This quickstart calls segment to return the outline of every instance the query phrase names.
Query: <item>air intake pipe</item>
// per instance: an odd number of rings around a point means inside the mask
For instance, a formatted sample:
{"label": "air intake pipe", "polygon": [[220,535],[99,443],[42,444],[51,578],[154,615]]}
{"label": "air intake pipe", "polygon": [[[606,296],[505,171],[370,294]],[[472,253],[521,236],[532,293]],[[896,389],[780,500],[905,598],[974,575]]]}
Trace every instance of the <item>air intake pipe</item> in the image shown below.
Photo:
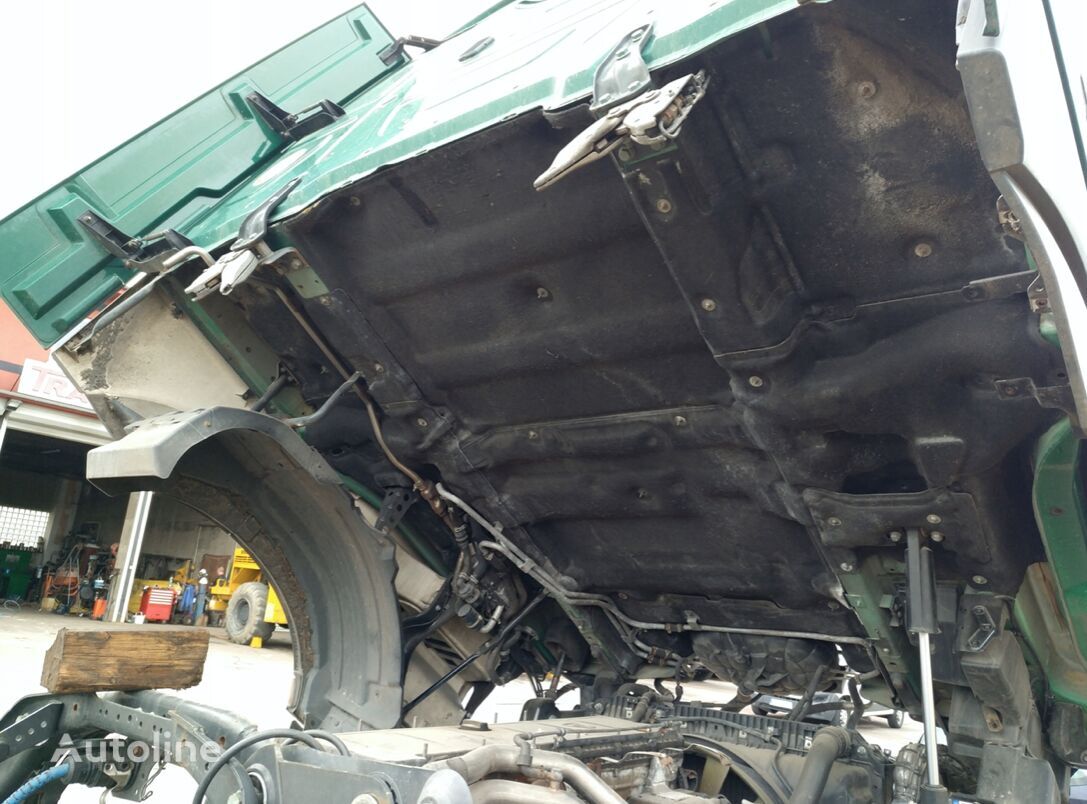
{"label": "air intake pipe", "polygon": [[797,782],[789,799],[789,804],[818,804],[824,792],[832,766],[836,760],[847,755],[851,746],[851,739],[848,731],[838,726],[827,726],[819,730],[814,737]]}

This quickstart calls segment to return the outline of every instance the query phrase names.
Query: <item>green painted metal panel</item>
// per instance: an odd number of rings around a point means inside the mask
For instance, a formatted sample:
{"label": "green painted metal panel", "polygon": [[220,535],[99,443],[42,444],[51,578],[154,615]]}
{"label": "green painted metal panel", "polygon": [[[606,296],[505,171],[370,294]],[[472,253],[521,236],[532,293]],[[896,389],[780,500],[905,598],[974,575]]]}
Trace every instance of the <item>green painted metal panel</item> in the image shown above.
{"label": "green painted metal panel", "polygon": [[393,40],[367,8],[360,7],[323,25],[212,90],[119,147],[0,222],[0,294],[42,344],[52,343],[133,274],[86,235],[75,219],[90,208],[128,234],[144,234],[170,227],[185,231],[215,208],[229,193],[284,150],[284,142],[256,119],[243,98],[256,90],[289,111],[297,111],[325,98],[343,103],[387,73],[407,63],[403,58],[388,67],[377,56]]}
{"label": "green painted metal panel", "polygon": [[1069,421],[1065,419],[1052,427],[1040,440],[1035,455],[1035,471],[1033,491],[1035,515],[1043,540],[1051,569],[1059,588],[1059,595],[1079,654],[1087,661],[1087,505],[1081,468],[1081,441],[1075,434]]}
{"label": "green painted metal panel", "polygon": [[[534,109],[559,109],[591,95],[594,69],[626,32],[652,21],[654,34],[643,50],[651,69],[664,67],[797,6],[796,0],[721,0],[717,2],[647,4],[641,0],[515,0],[467,26],[438,47],[396,67],[388,77],[377,55],[391,40],[365,8],[344,15],[243,73],[118,149],[0,223],[0,293],[43,344],[53,343],[132,274],[84,236],[73,219],[89,207],[132,236],[174,226],[202,246],[214,248],[234,238],[242,218],[290,176],[304,179],[275,213],[278,220],[295,214],[328,193],[378,170]],[[251,117],[241,98],[253,87],[292,112],[325,97],[343,103],[348,114],[333,124],[287,147],[277,146]],[[461,56],[488,37],[494,41],[470,59]]]}

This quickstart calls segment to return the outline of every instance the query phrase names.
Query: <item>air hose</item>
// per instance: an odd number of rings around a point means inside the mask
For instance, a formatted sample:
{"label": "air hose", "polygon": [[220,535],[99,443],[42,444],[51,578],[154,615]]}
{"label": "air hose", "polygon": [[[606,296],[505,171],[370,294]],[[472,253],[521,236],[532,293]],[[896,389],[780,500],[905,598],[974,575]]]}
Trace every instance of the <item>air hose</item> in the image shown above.
{"label": "air hose", "polygon": [[61,763],[35,776],[17,789],[6,799],[3,804],[20,804],[30,799],[33,795],[52,782],[60,780],[67,780],[72,767],[67,763]]}

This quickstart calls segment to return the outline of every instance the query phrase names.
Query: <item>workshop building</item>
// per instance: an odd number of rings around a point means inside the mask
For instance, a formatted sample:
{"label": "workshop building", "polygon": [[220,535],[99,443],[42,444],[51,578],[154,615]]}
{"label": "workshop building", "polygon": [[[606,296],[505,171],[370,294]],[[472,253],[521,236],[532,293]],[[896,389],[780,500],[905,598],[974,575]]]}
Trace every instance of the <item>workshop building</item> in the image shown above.
{"label": "workshop building", "polygon": [[177,576],[189,576],[205,565],[212,577],[225,572],[235,544],[228,534],[198,513],[171,500],[145,493],[109,498],[85,480],[86,453],[92,448],[112,440],[87,401],[4,305],[0,304],[0,600],[45,601],[45,607],[80,613],[93,611],[93,599],[109,596],[108,618],[122,620],[139,597],[145,581],[166,581]]}

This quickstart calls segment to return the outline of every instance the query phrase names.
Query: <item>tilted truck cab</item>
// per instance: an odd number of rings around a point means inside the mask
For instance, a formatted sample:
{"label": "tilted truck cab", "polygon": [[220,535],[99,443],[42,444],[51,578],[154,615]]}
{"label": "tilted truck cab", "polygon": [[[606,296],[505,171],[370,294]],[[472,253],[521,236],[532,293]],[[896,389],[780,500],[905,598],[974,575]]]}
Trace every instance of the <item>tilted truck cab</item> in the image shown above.
{"label": "tilted truck cab", "polygon": [[[287,791],[320,789],[335,800],[380,800],[767,801],[1062,801],[1074,769],[1087,766],[1087,526],[1080,458],[1087,393],[1080,364],[1087,317],[1084,118],[1073,3],[1063,0],[604,3],[520,0],[503,4],[442,41],[392,38],[364,7],[334,20],[212,91],[0,222],[0,293],[86,394],[119,440],[90,453],[87,475],[105,490],[151,489],[181,498],[230,528],[276,584],[294,631],[297,682],[290,709],[300,726],[346,734],[342,758],[299,744],[236,744],[216,770],[191,768],[215,799],[290,800]],[[867,699],[908,711],[927,726],[924,740],[889,756],[856,731]],[[519,725],[487,735],[469,716],[493,688],[520,677],[534,684]],[[826,689],[845,689],[843,727],[814,727],[799,716]],[[684,681],[727,679],[740,691],[723,709],[684,700]],[[752,715],[743,708],[761,693],[800,696],[796,719]],[[17,786],[45,760],[26,750],[0,762],[0,791]],[[108,705],[158,711],[162,700],[136,694]],[[83,715],[66,723],[93,738],[105,725]],[[358,499],[380,508],[375,527],[360,519]],[[572,710],[556,703],[570,689],[581,694]]]}

